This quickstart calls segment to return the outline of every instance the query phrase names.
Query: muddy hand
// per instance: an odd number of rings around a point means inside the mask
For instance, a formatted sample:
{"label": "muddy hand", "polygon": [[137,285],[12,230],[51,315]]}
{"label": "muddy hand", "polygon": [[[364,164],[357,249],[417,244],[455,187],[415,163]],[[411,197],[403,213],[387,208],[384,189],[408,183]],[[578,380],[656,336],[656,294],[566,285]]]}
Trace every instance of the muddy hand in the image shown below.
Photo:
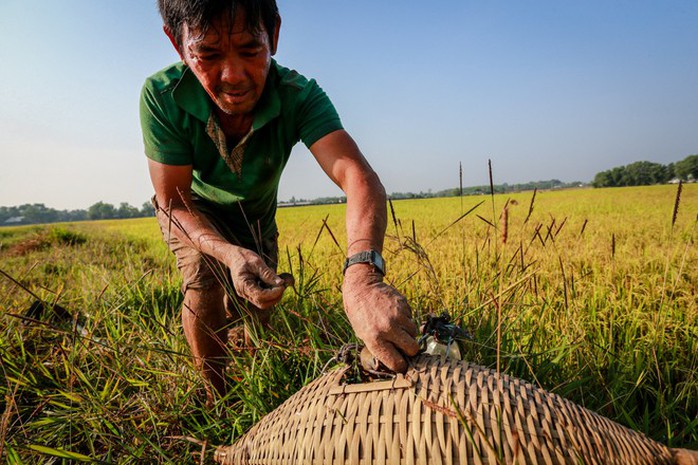
{"label": "muddy hand", "polygon": [[364,343],[370,352],[391,371],[404,373],[408,366],[406,356],[413,356],[420,350],[415,338],[418,333],[417,327],[411,319],[411,310],[406,300],[396,289],[382,282],[382,276],[374,273],[366,273],[354,272],[351,267],[346,272],[343,287],[343,297],[347,316],[356,334]]}
{"label": "muddy hand", "polygon": [[293,279],[286,273],[284,277],[277,275],[275,271],[266,264],[259,255],[249,250],[238,247],[232,247],[227,261],[235,289],[237,294],[260,309],[267,309],[279,302],[288,284]]}

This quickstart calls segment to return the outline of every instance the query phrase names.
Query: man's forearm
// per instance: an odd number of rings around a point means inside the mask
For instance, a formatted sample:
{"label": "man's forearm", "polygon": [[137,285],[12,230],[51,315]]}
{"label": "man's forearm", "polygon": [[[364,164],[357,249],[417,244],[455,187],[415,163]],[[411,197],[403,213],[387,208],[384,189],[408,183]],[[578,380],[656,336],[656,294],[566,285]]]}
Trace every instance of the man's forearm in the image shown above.
{"label": "man's forearm", "polygon": [[192,202],[190,190],[193,174],[192,166],[167,165],[148,159],[148,165],[152,183],[155,190],[158,210],[160,214],[168,215],[170,221],[169,232],[183,243],[206,255],[210,256],[226,264],[225,256],[234,246],[227,241],[205,216],[200,213]]}
{"label": "man's forearm", "polygon": [[366,250],[372,249],[382,252],[385,231],[387,222],[386,197],[385,191],[375,172],[371,172],[354,181],[346,193],[347,199],[346,219],[347,237],[347,254],[351,255]]}
{"label": "man's forearm", "polygon": [[[357,263],[346,269],[342,288],[345,311],[357,336],[363,340],[369,350],[392,370],[402,372],[406,371],[407,363],[403,354],[413,355],[420,349],[414,338],[418,332],[416,326],[411,319],[411,310],[405,298],[394,288],[383,282],[383,276],[367,263]],[[384,187],[349,135],[344,131],[336,131],[325,136],[309,148],[329,177],[343,190],[347,197],[346,224],[349,255],[372,249],[382,253],[385,232],[387,224],[386,196]]]}
{"label": "man's forearm", "polygon": [[173,203],[170,208],[163,208],[163,212],[169,216],[171,224],[169,231],[180,241],[204,254],[212,257],[224,263],[226,262],[226,253],[233,245],[229,243],[211,223],[207,218],[198,211],[195,207],[190,204],[186,205],[181,202]]}
{"label": "man's forearm", "polygon": [[373,248],[380,252],[382,248],[386,226],[386,198],[385,191],[379,179],[359,150],[356,144],[345,130],[337,130],[325,136],[313,144],[310,149],[325,172],[345,194],[347,199],[346,220],[348,255]]}

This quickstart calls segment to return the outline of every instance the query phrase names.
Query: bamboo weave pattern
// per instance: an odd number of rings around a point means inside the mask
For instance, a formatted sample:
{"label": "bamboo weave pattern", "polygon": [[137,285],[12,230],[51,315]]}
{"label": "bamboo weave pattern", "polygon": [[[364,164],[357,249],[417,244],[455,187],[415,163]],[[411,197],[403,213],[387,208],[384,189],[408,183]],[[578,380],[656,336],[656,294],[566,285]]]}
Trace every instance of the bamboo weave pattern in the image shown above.
{"label": "bamboo weave pattern", "polygon": [[412,359],[412,365],[406,374],[393,380],[359,384],[342,384],[342,377],[348,367],[333,370],[310,383],[261,420],[233,445],[218,448],[215,460],[223,464],[277,465],[294,464],[354,465],[413,464],[602,464],[674,464],[672,450],[593,412],[523,381],[470,363],[421,354]]}

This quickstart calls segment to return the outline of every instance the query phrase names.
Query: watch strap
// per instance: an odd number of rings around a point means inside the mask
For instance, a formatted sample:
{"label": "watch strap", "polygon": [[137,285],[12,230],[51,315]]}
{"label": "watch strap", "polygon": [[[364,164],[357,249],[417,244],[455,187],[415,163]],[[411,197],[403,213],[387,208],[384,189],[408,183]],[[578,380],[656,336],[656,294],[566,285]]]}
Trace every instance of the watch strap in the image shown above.
{"label": "watch strap", "polygon": [[381,255],[376,250],[369,250],[356,253],[346,259],[344,264],[343,273],[346,273],[347,268],[352,265],[360,263],[367,263],[371,265],[384,276],[385,274],[385,263]]}

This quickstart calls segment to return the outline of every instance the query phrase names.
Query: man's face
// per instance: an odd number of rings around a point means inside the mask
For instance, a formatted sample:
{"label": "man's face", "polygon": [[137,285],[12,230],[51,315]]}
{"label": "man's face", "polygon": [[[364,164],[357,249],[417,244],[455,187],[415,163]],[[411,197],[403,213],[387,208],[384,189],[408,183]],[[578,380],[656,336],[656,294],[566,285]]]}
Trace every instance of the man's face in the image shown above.
{"label": "man's face", "polygon": [[245,23],[244,11],[239,9],[235,14],[234,23],[231,28],[229,17],[221,18],[213,22],[205,35],[184,25],[182,33],[182,45],[179,51],[182,58],[193,72],[216,105],[224,112],[230,115],[239,116],[251,114],[263,92],[270,65],[272,55],[275,50],[278,31],[274,31],[273,44],[270,44],[269,36],[263,26],[258,33],[247,30]]}

